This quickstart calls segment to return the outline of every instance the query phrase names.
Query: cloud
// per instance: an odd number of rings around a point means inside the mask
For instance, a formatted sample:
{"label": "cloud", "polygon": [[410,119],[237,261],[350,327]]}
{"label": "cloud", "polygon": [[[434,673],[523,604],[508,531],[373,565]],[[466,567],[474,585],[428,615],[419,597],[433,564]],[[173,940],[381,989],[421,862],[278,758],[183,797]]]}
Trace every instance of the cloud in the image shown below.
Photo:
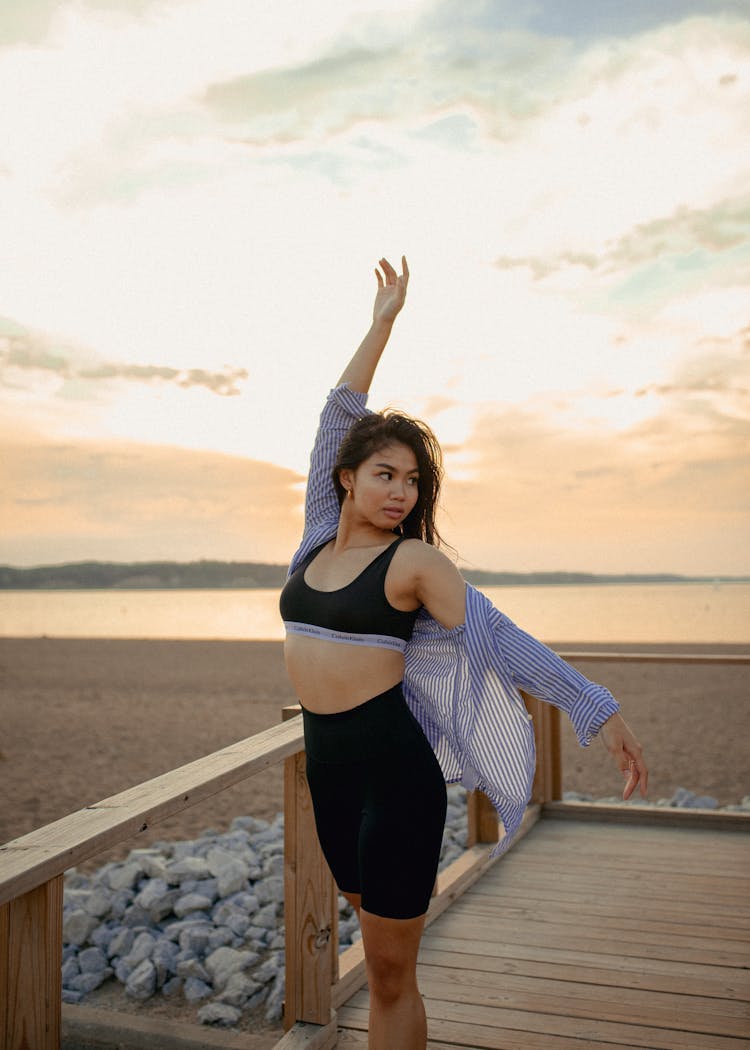
{"label": "cloud", "polygon": [[292,471],[246,458],[130,442],[94,441],[48,441],[33,433],[19,430],[0,434],[0,518],[3,522],[0,563],[36,564],[93,558],[117,560],[210,558],[285,562],[297,544],[301,527],[301,478]]}
{"label": "cloud", "polygon": [[601,253],[566,251],[540,256],[497,256],[493,263],[500,271],[527,267],[536,281],[571,267],[581,267],[586,270],[606,274],[655,261],[666,256],[686,256],[696,252],[719,254],[747,244],[750,240],[750,196],[744,195],[700,209],[681,205],[670,215],[637,225],[622,236],[607,243]]}
{"label": "cloud", "polygon": [[76,363],[75,358],[82,356],[82,352],[66,346],[59,347],[48,336],[28,330],[7,319],[0,318],[0,385],[15,386],[14,378],[20,373],[49,372],[63,380],[106,381],[122,381],[150,384],[156,382],[171,383],[183,388],[203,387],[221,396],[231,396],[240,394],[239,384],[249,377],[247,369],[227,367],[222,371],[214,372],[196,368],[182,369],[173,367],[120,362],[100,361],[94,364]]}
{"label": "cloud", "polygon": [[[622,402],[649,399],[648,414],[617,430],[585,423],[592,414],[592,395],[566,398],[565,404],[542,398],[516,408],[489,408],[479,417],[464,447],[471,469],[461,480],[448,479],[444,501],[446,512],[445,536],[458,546],[462,559],[471,565],[521,571],[567,569],[599,571],[659,571],[714,574],[747,571],[750,534],[750,358],[744,348],[748,333],[744,330],[722,347],[707,347],[677,367],[671,382],[613,395]],[[579,416],[580,425],[574,429],[567,424],[567,415]]]}

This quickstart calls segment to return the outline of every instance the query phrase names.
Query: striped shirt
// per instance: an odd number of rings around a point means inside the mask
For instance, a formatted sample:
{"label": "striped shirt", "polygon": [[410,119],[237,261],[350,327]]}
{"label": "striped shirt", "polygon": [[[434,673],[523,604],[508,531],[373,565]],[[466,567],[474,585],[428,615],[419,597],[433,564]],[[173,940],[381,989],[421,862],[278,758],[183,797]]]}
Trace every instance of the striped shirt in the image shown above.
{"label": "striped shirt", "polygon": [[[519,689],[560,708],[569,717],[581,746],[587,746],[608,718],[620,709],[610,691],[586,678],[547,647],[515,625],[479,591],[467,583],[465,622],[448,631],[422,608],[406,648],[403,688],[406,700],[432,746],[446,780],[484,791],[495,807],[506,831],[492,854],[505,852],[520,824],[530,796],[535,767],[533,728]],[[306,494],[304,535],[288,571],[290,575],[313,549],[336,536],[341,511],[331,476],[339,447],[350,426],[367,413],[366,396],[343,385],[331,391],[323,410],[312,454]]]}

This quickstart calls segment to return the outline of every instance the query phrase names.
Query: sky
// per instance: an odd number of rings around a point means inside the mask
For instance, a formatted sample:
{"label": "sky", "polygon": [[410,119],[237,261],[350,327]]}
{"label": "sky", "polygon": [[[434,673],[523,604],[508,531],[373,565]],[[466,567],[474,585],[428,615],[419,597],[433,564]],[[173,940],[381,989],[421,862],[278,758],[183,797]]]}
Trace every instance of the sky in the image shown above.
{"label": "sky", "polygon": [[509,571],[668,572],[719,576],[750,573],[750,0],[319,0],[314,6],[298,0],[1,0],[0,13],[0,563],[23,566],[86,560],[217,559],[286,562],[297,545],[309,448],[322,402],[369,326],[378,258],[407,256],[412,273],[407,300],[372,386],[371,407],[396,406],[430,422],[444,448],[447,474],[439,526],[463,566]]}

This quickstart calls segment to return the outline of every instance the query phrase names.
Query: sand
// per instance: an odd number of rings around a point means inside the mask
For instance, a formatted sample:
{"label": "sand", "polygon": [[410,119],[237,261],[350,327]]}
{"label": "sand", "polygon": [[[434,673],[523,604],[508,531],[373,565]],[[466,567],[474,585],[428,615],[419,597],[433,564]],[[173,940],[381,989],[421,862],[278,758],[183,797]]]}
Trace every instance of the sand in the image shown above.
{"label": "sand", "polygon": [[[280,642],[164,641],[0,638],[0,843],[23,834],[85,806],[277,723],[283,706],[296,700],[285,676]],[[620,700],[624,714],[643,742],[651,769],[651,798],[669,797],[679,785],[717,798],[720,804],[734,803],[750,792],[750,775],[746,742],[750,735],[749,668],[617,663],[580,665],[584,673],[608,686]],[[139,845],[159,838],[188,838],[208,827],[224,828],[234,815],[247,813],[270,820],[283,807],[280,766],[152,828],[137,840]],[[621,790],[618,775],[599,741],[582,750],[564,719],[563,788],[607,797]],[[613,647],[554,644],[556,649],[593,650]],[[696,651],[695,647],[659,646],[659,651]],[[742,652],[739,646],[711,647],[711,652]],[[643,646],[620,646],[617,651],[645,651]]]}
{"label": "sand", "polygon": [[[74,811],[279,722],[282,707],[295,701],[285,675],[280,642],[157,641],[0,638],[0,843],[14,838]],[[620,700],[625,716],[642,740],[651,770],[651,798],[669,797],[679,785],[716,797],[720,804],[735,803],[750,791],[746,741],[750,735],[748,667],[621,664],[580,664],[584,673],[608,686]],[[85,864],[86,870],[157,839],[191,838],[207,827],[224,829],[235,815],[246,814],[272,819],[283,807],[280,765],[243,784],[228,790]],[[582,750],[564,719],[563,740],[563,788],[604,798],[621,790],[620,777],[599,741]],[[129,1001],[117,983],[111,980],[86,1000],[90,1007],[193,1023],[197,1008],[157,997],[144,1004]],[[260,1011],[240,1023],[258,1050],[272,1047],[279,1036],[278,1026],[266,1024]],[[558,651],[613,648],[552,643]],[[742,652],[742,646],[710,647],[712,652]],[[653,649],[695,652],[697,647],[658,646]],[[645,646],[619,646],[617,651],[644,650]]]}

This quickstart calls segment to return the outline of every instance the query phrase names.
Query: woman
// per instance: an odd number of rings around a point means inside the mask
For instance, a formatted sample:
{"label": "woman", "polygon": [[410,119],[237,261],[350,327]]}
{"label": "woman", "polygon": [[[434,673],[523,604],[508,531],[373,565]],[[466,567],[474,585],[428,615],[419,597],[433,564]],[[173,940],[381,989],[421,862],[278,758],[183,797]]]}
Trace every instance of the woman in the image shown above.
{"label": "woman", "polygon": [[534,772],[533,733],[519,692],[521,688],[566,710],[583,745],[599,734],[627,781],[623,794],[628,799],[637,785],[645,796],[648,775],[638,742],[621,717],[616,700],[517,627],[463,580],[453,563],[439,550],[434,518],[442,472],[439,446],[427,426],[395,412],[380,415],[366,411],[365,397],[394,322],[405,301],[409,272],[404,258],[401,276],[382,258],[371,327],[325,404],[313,452],[306,498],[305,532],[281,597],[287,670],[303,708],[308,777],[321,846],[340,890],[356,910],[360,920],[370,992],[369,1046],[375,1050],[418,1050],[426,1045],[426,1016],[416,982],[417,953],[436,873],[446,808],[445,780],[482,788],[495,804],[506,832],[495,852],[504,850],[522,818]]}

